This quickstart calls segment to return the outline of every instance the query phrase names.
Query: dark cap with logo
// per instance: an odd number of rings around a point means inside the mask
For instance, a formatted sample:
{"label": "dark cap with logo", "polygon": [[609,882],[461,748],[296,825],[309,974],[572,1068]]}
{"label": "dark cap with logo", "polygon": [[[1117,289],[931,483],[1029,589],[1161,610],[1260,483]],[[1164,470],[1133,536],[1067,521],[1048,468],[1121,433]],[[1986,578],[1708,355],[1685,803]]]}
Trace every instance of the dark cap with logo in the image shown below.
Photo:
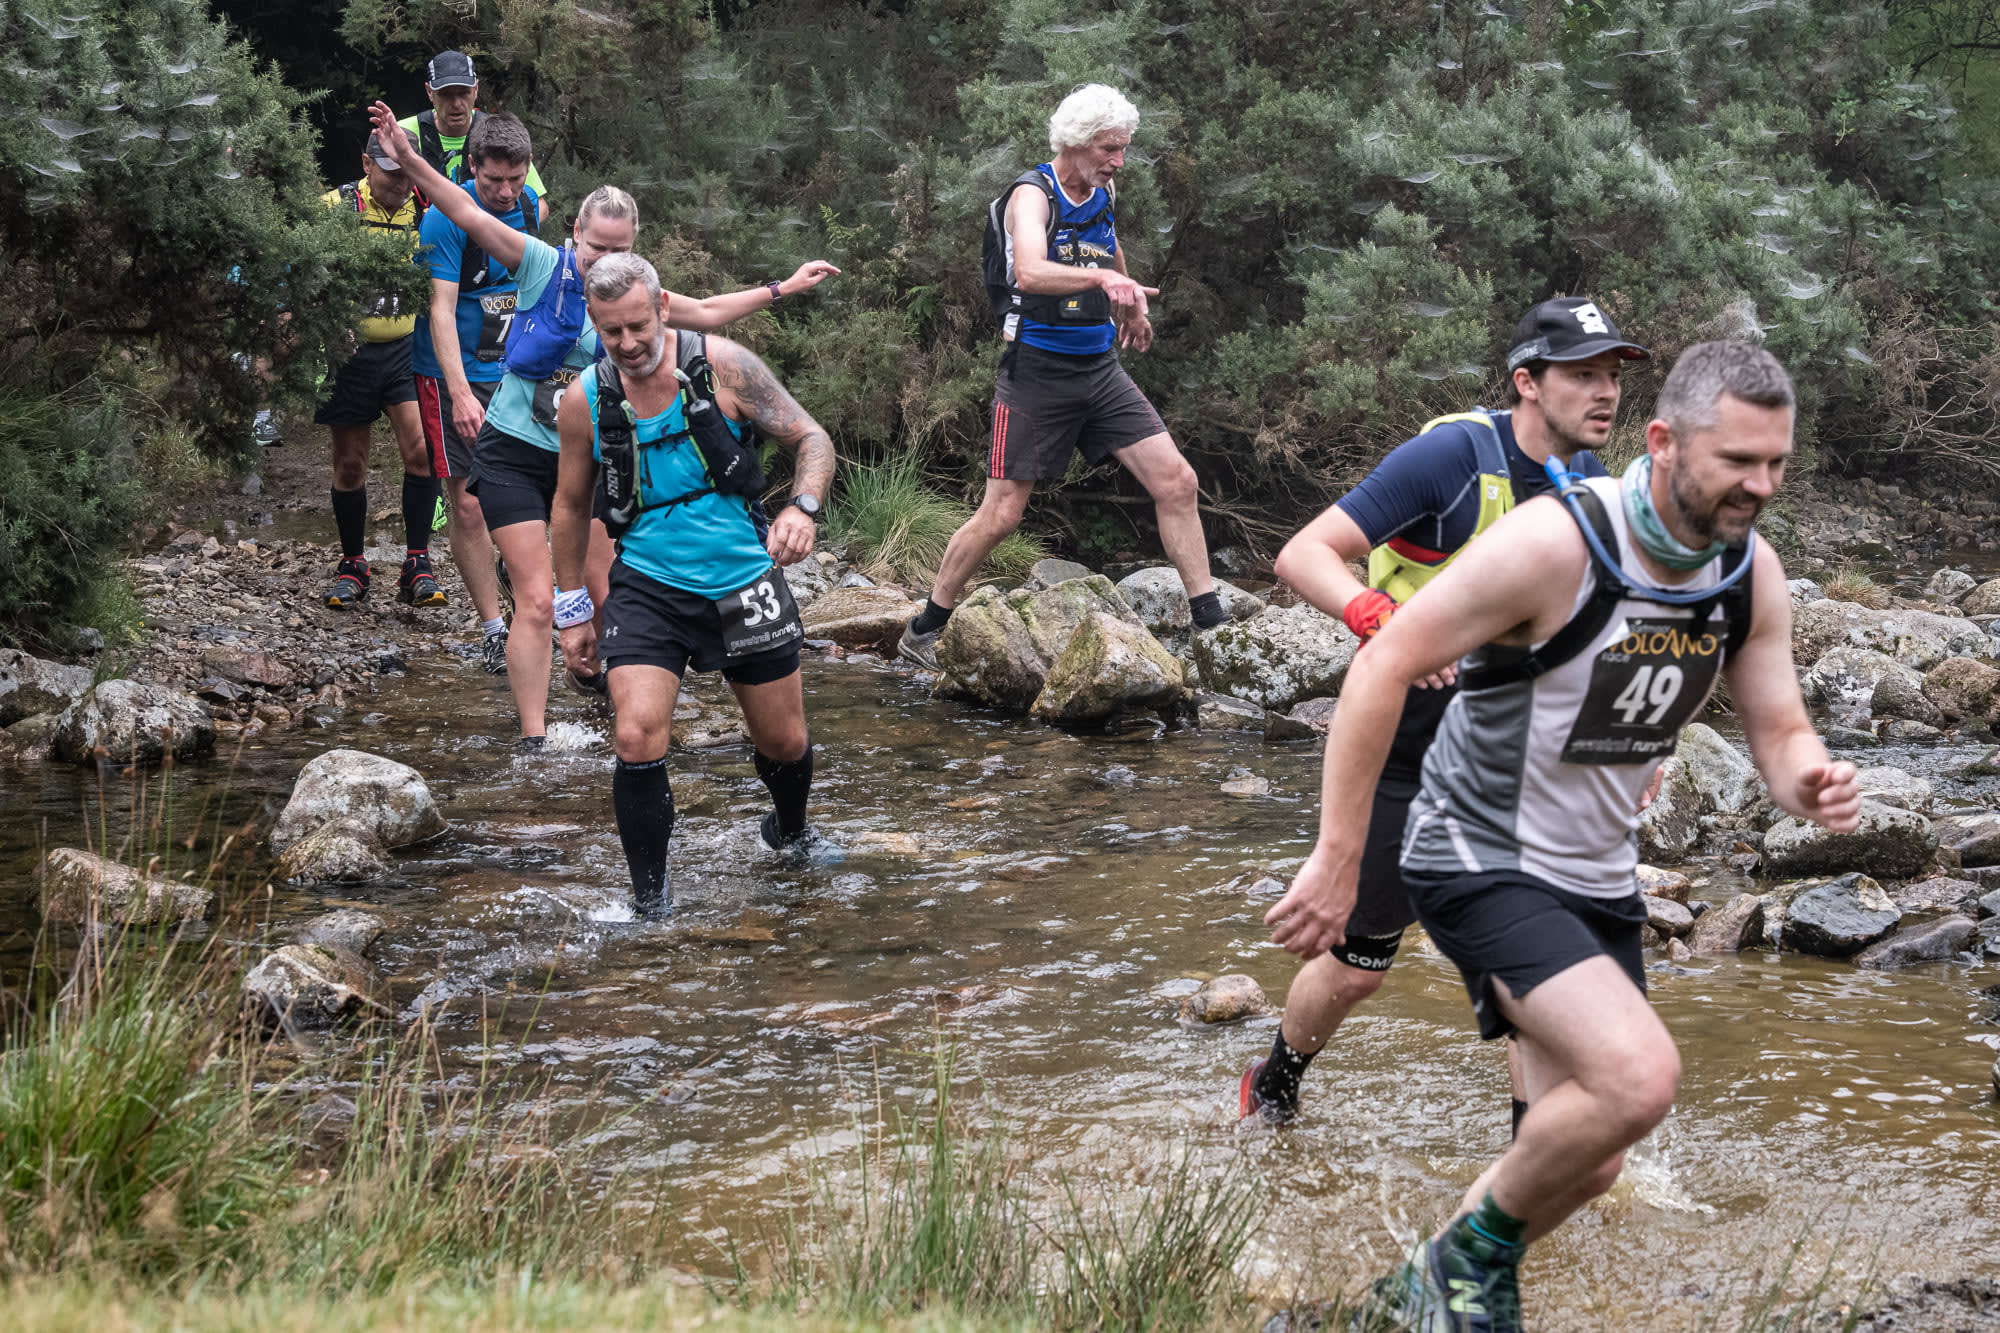
{"label": "dark cap with logo", "polygon": [[433,89],[452,87],[475,87],[478,83],[471,58],[457,51],[445,51],[438,54],[429,62],[426,82]]}
{"label": "dark cap with logo", "polygon": [[[396,172],[402,169],[400,164],[384,153],[378,133],[371,133],[365,146],[365,155],[375,162],[377,166],[386,171]],[[407,130],[402,131],[408,145],[408,151],[413,154],[420,152],[417,138]]]}
{"label": "dark cap with logo", "polygon": [[1624,339],[1610,319],[1590,299],[1567,297],[1545,301],[1532,308],[1516,326],[1507,362],[1509,372],[1535,360],[1566,362],[1585,360],[1606,352],[1618,352],[1624,360],[1646,359],[1651,355],[1645,348]]}

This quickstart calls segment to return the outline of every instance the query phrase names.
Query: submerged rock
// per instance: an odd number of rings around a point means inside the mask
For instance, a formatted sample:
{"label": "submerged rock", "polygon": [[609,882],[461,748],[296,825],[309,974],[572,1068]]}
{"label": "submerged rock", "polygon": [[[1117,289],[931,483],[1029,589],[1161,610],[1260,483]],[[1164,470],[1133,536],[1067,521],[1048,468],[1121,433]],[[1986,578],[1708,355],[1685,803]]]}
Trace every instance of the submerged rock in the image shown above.
{"label": "submerged rock", "polygon": [[1179,1015],[1183,1022],[1209,1024],[1226,1023],[1274,1012],[1259,984],[1245,974],[1229,974],[1209,980],[1182,1002]]}
{"label": "submerged rock", "polygon": [[1970,917],[1953,915],[1918,926],[1905,929],[1862,950],[1854,959],[1856,967],[1873,970],[1891,970],[1923,963],[1949,960],[1962,953],[1976,932],[1976,925]]}
{"label": "submerged rock", "polygon": [[47,661],[17,650],[0,650],[0,727],[8,727],[26,718],[45,713],[60,713],[88,692],[92,683],[92,672],[87,668]]}
{"label": "submerged rock", "polygon": [[266,956],[244,977],[243,988],[245,1015],[258,1023],[305,1029],[326,1028],[348,1018],[373,1015],[387,1017],[391,1012],[371,995],[373,979],[363,958],[348,949],[324,944],[288,944]]}
{"label": "submerged rock", "polygon": [[304,838],[309,832],[335,819],[352,818],[374,834],[384,847],[393,848],[420,842],[448,828],[422,776],[414,768],[383,757],[351,749],[335,749],[317,756],[301,770],[290,798],[270,836],[273,848],[281,851]]}
{"label": "submerged rock", "polygon": [[1741,894],[1727,904],[1713,908],[1696,918],[1686,938],[1687,946],[1692,953],[1713,955],[1738,952],[1757,943],[1763,935],[1764,900],[1757,895]]}
{"label": "submerged rock", "polygon": [[319,825],[283,851],[278,862],[278,874],[286,880],[303,883],[371,882],[390,878],[394,870],[386,850],[373,826],[357,818],[343,816]]}
{"label": "submerged rock", "polygon": [[1060,657],[1049,668],[1043,688],[1029,711],[1039,720],[1073,725],[1105,720],[1122,712],[1172,706],[1186,694],[1180,664],[1152,634],[1145,629],[1094,610],[1077,628]]}
{"label": "submerged rock", "polygon": [[1856,871],[1886,878],[1905,878],[1921,874],[1931,866],[1938,846],[1938,836],[1930,821],[1920,814],[1863,799],[1857,829],[1841,834],[1793,816],[1782,818],[1767,831],[1763,850],[1767,867],[1775,874]]}
{"label": "submerged rock", "polygon": [[1782,937],[1784,947],[1800,952],[1830,958],[1845,958],[1889,935],[1899,923],[1902,915],[1873,878],[1860,874],[1848,874],[1827,883],[1808,888],[1794,896],[1787,908]]}
{"label": "submerged rock", "polygon": [[322,945],[363,956],[386,930],[386,923],[378,915],[354,909],[339,909],[310,920],[293,932],[291,942],[304,945]]}
{"label": "submerged rock", "polygon": [[213,893],[205,886],[161,879],[79,849],[55,847],[44,856],[35,877],[44,920],[77,925],[92,923],[151,925],[204,918],[213,903]]}
{"label": "submerged rock", "polygon": [[1265,710],[1253,704],[1225,695],[1202,693],[1196,697],[1196,726],[1205,731],[1262,732],[1265,728]]}
{"label": "submerged rock", "polygon": [[1225,625],[1194,635],[1195,654],[1206,687],[1276,710],[1285,710],[1306,699],[1337,694],[1360,643],[1344,624],[1304,604],[1291,607],[1269,607],[1248,620]]}
{"label": "submerged rock", "polygon": [[187,758],[213,749],[217,734],[208,707],[193,697],[173,690],[129,680],[112,680],[96,685],[61,713],[51,748],[58,759],[87,764],[98,759],[100,749],[112,763],[159,763],[168,756]]}

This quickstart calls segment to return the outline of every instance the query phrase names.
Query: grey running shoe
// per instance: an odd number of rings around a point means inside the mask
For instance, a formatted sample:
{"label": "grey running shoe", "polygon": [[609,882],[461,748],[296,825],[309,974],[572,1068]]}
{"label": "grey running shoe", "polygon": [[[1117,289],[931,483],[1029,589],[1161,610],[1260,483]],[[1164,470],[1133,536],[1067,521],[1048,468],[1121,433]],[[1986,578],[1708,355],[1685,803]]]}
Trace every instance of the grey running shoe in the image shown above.
{"label": "grey running shoe", "polygon": [[338,566],[335,579],[326,599],[326,604],[335,609],[344,609],[364,599],[367,595],[371,579],[367,560],[358,558],[343,558]]}
{"label": "grey running shoe", "polygon": [[936,651],[942,629],[926,634],[920,634],[914,631],[914,618],[905,627],[898,644],[898,653],[901,658],[930,672],[941,673]]}
{"label": "grey running shoe", "polygon": [[760,833],[766,845],[779,853],[787,863],[796,866],[824,867],[838,864],[844,860],[845,850],[810,826],[788,837],[780,833],[777,813],[774,809],[765,815],[760,825]]}
{"label": "grey running shoe", "polygon": [[540,754],[546,750],[547,742],[547,735],[524,736],[517,737],[516,746],[517,751],[525,755]]}
{"label": "grey running shoe", "polygon": [[495,633],[485,636],[481,650],[482,668],[490,675],[505,676],[508,670],[507,666],[506,651],[509,636],[507,630],[503,629]]}
{"label": "grey running shoe", "polygon": [[265,448],[282,446],[285,442],[273,417],[267,414],[260,417],[253,423],[251,434],[254,445]]}
{"label": "grey running shoe", "polygon": [[1411,1328],[1424,1333],[1522,1333],[1517,1267],[1524,1246],[1481,1240],[1477,1255],[1453,1242],[1449,1231],[1445,1240],[1429,1241],[1411,1265],[1417,1268],[1417,1288],[1403,1312]]}

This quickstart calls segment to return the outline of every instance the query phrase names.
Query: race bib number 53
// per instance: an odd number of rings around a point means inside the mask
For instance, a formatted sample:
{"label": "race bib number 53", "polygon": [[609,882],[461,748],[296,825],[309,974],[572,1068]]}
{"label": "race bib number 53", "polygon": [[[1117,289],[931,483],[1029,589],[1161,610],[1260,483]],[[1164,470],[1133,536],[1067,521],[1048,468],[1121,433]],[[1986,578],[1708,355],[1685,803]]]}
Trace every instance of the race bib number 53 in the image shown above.
{"label": "race bib number 53", "polygon": [[782,572],[774,564],[759,579],[742,589],[716,601],[726,655],[733,659],[764,652],[803,640],[803,631],[794,600]]}
{"label": "race bib number 53", "polygon": [[1566,763],[1633,765],[1673,752],[1681,730],[1709,696],[1723,658],[1719,621],[1698,626],[1687,620],[1629,618],[1624,636],[1608,645],[1595,657],[1585,699],[1561,756]]}

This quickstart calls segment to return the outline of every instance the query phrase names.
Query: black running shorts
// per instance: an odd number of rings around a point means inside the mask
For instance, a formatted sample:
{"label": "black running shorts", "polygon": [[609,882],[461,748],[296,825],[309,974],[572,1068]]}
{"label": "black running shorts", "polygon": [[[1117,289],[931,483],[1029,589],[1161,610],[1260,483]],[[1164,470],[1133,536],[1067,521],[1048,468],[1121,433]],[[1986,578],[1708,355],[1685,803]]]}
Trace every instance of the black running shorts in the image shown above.
{"label": "black running shorts", "polygon": [[477,498],[488,530],[525,522],[548,522],[557,483],[559,454],[499,430],[489,417],[477,439],[467,490]]}
{"label": "black running shorts", "polygon": [[726,681],[756,686],[782,679],[799,670],[801,633],[782,647],[731,661],[725,654],[720,616],[714,602],[697,594],[668,586],[629,568],[621,559],[612,563],[598,652],[607,670],[629,665],[657,666],[683,678],[691,667],[695,671],[720,671]]}
{"label": "black running shorts", "polygon": [[1492,983],[1499,980],[1516,999],[1576,964],[1602,954],[1616,962],[1643,994],[1646,990],[1641,932],[1648,918],[1638,893],[1615,899],[1593,898],[1563,890],[1522,871],[1506,871],[1441,877],[1405,871],[1416,914],[1436,944],[1458,966],[1471,999],[1482,1038],[1493,1041],[1514,1031],[1492,995]]}
{"label": "black running shorts", "polygon": [[1400,853],[1407,812],[1419,789],[1418,783],[1385,777],[1379,781],[1371,805],[1369,828],[1360,863],[1357,902],[1345,926],[1345,942],[1329,951],[1336,960],[1358,969],[1380,972],[1390,968],[1405,930],[1416,918],[1402,874]]}
{"label": "black running shorts", "polygon": [[412,366],[413,334],[384,342],[362,342],[331,376],[330,388],[314,414],[314,424],[330,426],[368,426],[381,417],[388,406],[413,401],[417,397]]}
{"label": "black running shorts", "polygon": [[[432,459],[433,473],[438,478],[468,478],[473,468],[475,440],[466,438],[459,433],[454,420],[450,397],[442,379],[418,374],[415,378],[417,399],[425,438]],[[483,408],[489,404],[498,387],[498,381],[469,382],[470,389]]]}
{"label": "black running shorts", "polygon": [[1080,450],[1088,463],[1095,465],[1110,459],[1116,452],[1167,430],[1160,417],[1111,351],[1087,356],[1066,355],[1016,343],[1001,357],[993,413],[988,472],[990,478],[1018,480],[1059,479],[1066,473],[1072,454]]}

